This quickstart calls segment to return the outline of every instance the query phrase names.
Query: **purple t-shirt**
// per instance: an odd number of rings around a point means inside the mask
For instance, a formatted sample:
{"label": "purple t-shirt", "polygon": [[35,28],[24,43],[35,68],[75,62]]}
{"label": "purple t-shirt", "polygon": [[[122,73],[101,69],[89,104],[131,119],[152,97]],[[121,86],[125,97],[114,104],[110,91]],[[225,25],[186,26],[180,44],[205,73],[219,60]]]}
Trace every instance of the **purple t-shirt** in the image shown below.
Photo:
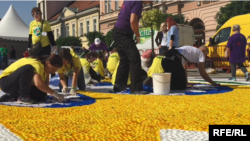
{"label": "purple t-shirt", "polygon": [[232,63],[241,63],[245,62],[246,58],[246,54],[245,56],[247,42],[246,38],[243,34],[237,33],[233,35],[229,38],[227,45],[227,48],[230,48],[230,57],[229,61]]}
{"label": "purple t-shirt", "polygon": [[96,46],[94,42],[89,48],[89,50],[95,51],[99,52],[97,51],[104,51],[108,50],[108,48],[104,42],[101,42],[99,47]]}
{"label": "purple t-shirt", "polygon": [[132,31],[130,23],[130,17],[132,13],[136,14],[138,17],[138,22],[141,17],[142,9],[143,8],[142,1],[124,1],[124,2],[120,11],[119,16],[118,14],[118,19],[115,25],[116,28],[117,26],[117,28],[129,31]]}

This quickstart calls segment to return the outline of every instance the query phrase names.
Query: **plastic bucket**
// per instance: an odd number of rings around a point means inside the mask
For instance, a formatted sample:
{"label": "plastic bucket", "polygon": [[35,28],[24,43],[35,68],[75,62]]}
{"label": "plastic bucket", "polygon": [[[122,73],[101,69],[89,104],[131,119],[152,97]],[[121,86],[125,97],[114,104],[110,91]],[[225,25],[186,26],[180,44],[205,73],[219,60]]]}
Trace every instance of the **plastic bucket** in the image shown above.
{"label": "plastic bucket", "polygon": [[153,75],[153,89],[154,95],[162,95],[169,94],[170,90],[171,74],[172,73],[156,73],[154,74]]}

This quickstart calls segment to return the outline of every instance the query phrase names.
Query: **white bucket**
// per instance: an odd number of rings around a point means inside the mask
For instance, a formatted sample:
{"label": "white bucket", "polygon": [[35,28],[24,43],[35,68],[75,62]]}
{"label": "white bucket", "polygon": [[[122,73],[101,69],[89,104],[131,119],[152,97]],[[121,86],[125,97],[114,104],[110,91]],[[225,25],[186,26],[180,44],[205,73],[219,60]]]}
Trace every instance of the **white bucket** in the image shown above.
{"label": "white bucket", "polygon": [[153,75],[153,89],[154,95],[162,95],[169,94],[170,90],[171,74],[172,73],[156,73],[154,74]]}

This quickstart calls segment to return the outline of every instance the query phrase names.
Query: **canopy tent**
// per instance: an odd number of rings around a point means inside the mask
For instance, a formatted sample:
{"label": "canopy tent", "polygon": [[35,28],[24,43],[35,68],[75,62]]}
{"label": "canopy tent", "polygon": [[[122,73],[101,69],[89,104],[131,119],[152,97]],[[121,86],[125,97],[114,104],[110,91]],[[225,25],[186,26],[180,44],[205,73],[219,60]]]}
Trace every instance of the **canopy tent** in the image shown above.
{"label": "canopy tent", "polygon": [[6,14],[4,16],[0,22],[0,38],[11,40],[28,41],[29,29],[27,25],[24,22],[19,16],[15,10],[12,5],[11,5],[8,10]]}

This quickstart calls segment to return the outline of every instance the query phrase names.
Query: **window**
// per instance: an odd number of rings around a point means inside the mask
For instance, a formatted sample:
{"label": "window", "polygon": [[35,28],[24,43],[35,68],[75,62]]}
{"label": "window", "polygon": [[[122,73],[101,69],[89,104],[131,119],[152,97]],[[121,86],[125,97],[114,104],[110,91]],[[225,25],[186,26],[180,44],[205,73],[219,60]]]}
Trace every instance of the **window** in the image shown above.
{"label": "window", "polygon": [[107,0],[105,0],[105,13],[108,13],[108,4]]}
{"label": "window", "polygon": [[80,36],[83,36],[83,23],[80,23]]}
{"label": "window", "polygon": [[61,36],[59,37],[63,37],[63,26],[61,26]]}
{"label": "window", "polygon": [[96,19],[93,20],[93,26],[95,32],[97,27],[96,23]]}
{"label": "window", "polygon": [[221,43],[227,41],[229,39],[231,30],[231,27],[227,28],[225,28],[219,31],[217,35],[214,37],[212,45]]}
{"label": "window", "polygon": [[75,24],[72,24],[72,36],[75,36]]}
{"label": "window", "polygon": [[115,1],[115,11],[118,11],[119,9],[119,1]]}
{"label": "window", "polygon": [[108,12],[112,12],[111,9],[111,0],[107,0],[109,1],[108,4],[109,2],[108,6],[108,10],[109,8]]}
{"label": "window", "polygon": [[57,34],[56,39],[60,38],[59,37],[59,29],[57,28],[56,32],[57,30]]}
{"label": "window", "polygon": [[66,37],[70,36],[69,35],[69,25],[66,25]]}
{"label": "window", "polygon": [[87,34],[89,31],[89,21],[87,21],[86,24],[87,30]]}

